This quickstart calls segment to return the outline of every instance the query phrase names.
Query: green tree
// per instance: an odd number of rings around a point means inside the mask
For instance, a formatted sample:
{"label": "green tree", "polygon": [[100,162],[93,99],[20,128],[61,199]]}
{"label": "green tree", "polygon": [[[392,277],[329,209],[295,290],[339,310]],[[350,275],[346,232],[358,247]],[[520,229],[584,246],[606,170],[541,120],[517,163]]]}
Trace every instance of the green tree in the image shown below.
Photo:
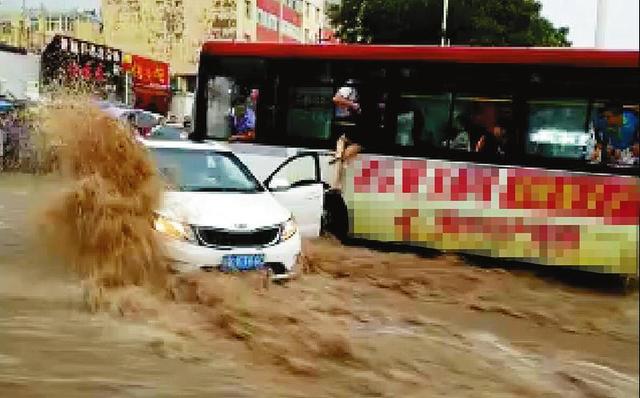
{"label": "green tree", "polygon": [[[568,46],[572,44],[567,40],[568,28],[564,27],[557,28],[540,15],[541,5],[537,0],[450,0],[446,35],[452,44],[461,45],[505,46]],[[337,27],[337,34],[340,39],[346,42],[376,43],[381,44],[436,44],[440,42],[443,0],[343,0],[342,6],[331,9],[329,13],[331,20]]]}

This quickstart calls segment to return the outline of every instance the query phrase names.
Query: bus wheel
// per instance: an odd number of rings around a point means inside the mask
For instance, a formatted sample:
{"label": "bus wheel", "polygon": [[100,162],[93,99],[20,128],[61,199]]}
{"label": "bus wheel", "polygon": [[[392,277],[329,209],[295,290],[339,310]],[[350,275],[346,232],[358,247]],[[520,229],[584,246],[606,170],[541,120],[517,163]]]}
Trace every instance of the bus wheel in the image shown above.
{"label": "bus wheel", "polygon": [[620,281],[623,292],[627,294],[635,292],[638,288],[638,279],[636,276],[632,275],[623,275],[625,276],[621,276],[621,281]]}
{"label": "bus wheel", "polygon": [[348,214],[346,206],[339,192],[337,191],[331,190],[326,192],[322,217],[322,234],[330,234],[334,236],[339,240],[342,241],[347,237],[348,229]]}

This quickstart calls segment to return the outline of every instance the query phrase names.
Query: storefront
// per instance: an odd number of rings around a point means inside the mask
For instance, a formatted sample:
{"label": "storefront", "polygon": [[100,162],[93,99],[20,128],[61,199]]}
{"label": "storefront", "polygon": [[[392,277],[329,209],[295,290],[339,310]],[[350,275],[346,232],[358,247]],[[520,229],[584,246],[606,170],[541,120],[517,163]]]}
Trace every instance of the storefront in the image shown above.
{"label": "storefront", "polygon": [[123,65],[123,69],[131,74],[132,90],[134,98],[134,107],[156,113],[166,115],[169,110],[171,95],[169,79],[169,64],[153,60],[140,56],[128,54],[124,56]]}
{"label": "storefront", "polygon": [[78,83],[82,84],[103,97],[111,101],[123,101],[125,92],[125,80],[122,71],[122,51],[117,49],[65,36],[57,35],[46,48],[42,55],[42,72],[44,84],[48,86],[56,85],[70,87]]}
{"label": "storefront", "polygon": [[74,87],[79,84],[111,102],[121,102],[137,108],[166,115],[169,110],[171,95],[169,80],[169,64],[130,54],[124,54],[121,50],[64,36],[57,35],[42,54],[42,73],[45,86],[56,85],[66,87]]}

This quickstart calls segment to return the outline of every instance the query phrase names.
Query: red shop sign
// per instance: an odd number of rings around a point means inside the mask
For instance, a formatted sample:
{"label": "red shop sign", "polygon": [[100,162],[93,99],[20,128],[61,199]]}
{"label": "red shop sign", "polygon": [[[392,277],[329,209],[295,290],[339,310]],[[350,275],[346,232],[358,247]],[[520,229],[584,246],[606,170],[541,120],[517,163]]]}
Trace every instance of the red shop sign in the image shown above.
{"label": "red shop sign", "polygon": [[131,61],[131,69],[134,87],[169,87],[169,64],[134,55],[133,54]]}

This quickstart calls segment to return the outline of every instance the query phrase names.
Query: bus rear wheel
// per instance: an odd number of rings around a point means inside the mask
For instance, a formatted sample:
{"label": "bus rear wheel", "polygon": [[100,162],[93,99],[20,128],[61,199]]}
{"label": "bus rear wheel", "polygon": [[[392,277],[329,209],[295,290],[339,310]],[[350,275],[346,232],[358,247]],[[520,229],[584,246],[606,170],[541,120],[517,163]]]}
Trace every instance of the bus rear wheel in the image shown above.
{"label": "bus rear wheel", "polygon": [[624,276],[620,276],[620,286],[624,294],[630,294],[638,290],[639,282],[638,277],[635,275],[622,275]]}

